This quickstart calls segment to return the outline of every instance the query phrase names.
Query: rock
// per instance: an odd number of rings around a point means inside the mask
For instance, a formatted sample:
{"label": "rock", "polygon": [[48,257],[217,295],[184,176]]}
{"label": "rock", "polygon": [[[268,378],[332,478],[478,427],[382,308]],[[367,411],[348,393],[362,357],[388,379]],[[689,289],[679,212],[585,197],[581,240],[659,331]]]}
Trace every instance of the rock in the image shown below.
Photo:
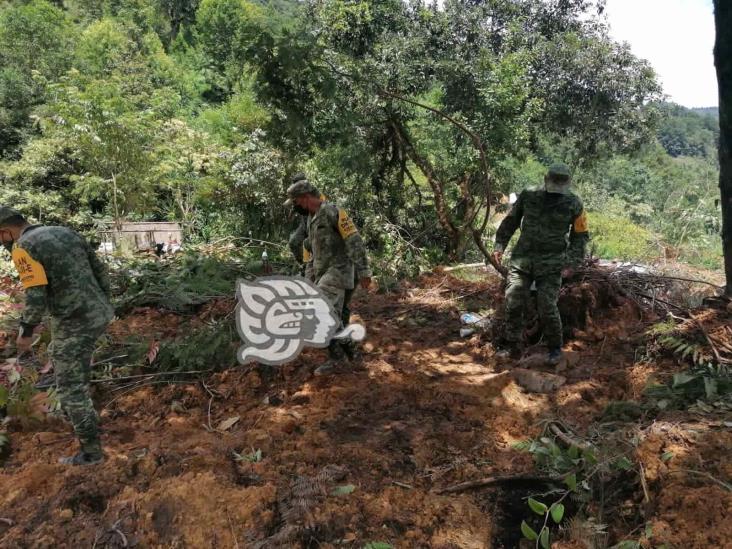
{"label": "rock", "polygon": [[42,445],[48,445],[57,442],[62,439],[67,438],[67,435],[62,433],[52,432],[39,432],[33,437],[37,442]]}
{"label": "rock", "polygon": [[283,403],[283,399],[280,395],[275,393],[271,395],[266,396],[262,401],[263,404],[273,406],[278,406]]}
{"label": "rock", "polygon": [[73,517],[74,514],[72,510],[68,508],[67,508],[60,510],[58,513],[58,518],[63,521],[70,521]]}
{"label": "rock", "polygon": [[565,377],[549,373],[530,370],[522,368],[516,368],[512,370],[512,374],[516,383],[529,392],[540,393],[551,393],[566,383]]}
{"label": "rock", "polygon": [[310,400],[310,396],[306,392],[302,391],[298,391],[291,396],[290,400],[293,404],[300,405],[307,404]]}

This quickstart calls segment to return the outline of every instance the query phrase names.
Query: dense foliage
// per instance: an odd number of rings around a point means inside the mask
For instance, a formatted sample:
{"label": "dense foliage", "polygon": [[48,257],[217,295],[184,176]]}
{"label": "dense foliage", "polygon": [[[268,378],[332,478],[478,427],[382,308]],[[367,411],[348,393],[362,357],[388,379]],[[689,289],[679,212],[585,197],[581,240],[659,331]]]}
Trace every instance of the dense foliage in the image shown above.
{"label": "dense foliage", "polygon": [[[594,214],[598,253],[642,260],[658,255],[661,244],[688,259],[718,268],[721,256],[717,180],[718,125],[713,115],[661,102],[661,90],[649,65],[609,38],[601,13],[602,1],[446,0],[441,7],[425,1],[245,0],[70,0],[59,2],[13,0],[0,6],[0,199],[42,222],[71,224],[93,236],[97,227],[125,219],[182,221],[189,239],[207,241],[229,235],[282,242],[294,223],[281,205],[289,174],[304,169],[329,198],[345,205],[362,228],[379,270],[396,274],[413,273],[437,261],[480,257],[476,244],[489,243],[500,195],[540,183],[545,163],[563,159],[575,168],[577,188]],[[627,247],[628,227],[641,239]]]}

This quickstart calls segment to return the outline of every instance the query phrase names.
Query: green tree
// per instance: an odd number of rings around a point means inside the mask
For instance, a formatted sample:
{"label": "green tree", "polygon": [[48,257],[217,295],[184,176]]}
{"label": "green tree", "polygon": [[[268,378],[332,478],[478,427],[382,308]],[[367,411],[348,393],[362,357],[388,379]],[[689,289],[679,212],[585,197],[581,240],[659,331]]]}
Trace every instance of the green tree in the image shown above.
{"label": "green tree", "polygon": [[15,154],[30,130],[31,122],[30,115],[33,108],[44,100],[47,82],[59,76],[69,67],[70,61],[68,53],[72,46],[74,38],[73,27],[63,11],[43,0],[34,0],[30,2],[0,8],[0,158]]}
{"label": "green tree", "polygon": [[264,26],[263,12],[260,7],[245,0],[202,0],[196,15],[196,34],[199,46],[206,56],[210,70],[211,90],[208,98],[218,101],[226,99],[235,89],[250,56],[249,51],[253,44],[257,42]]}
{"label": "green tree", "polygon": [[589,2],[560,3],[556,10],[539,1],[475,3],[464,0],[445,1],[444,10],[419,2],[341,2],[326,0],[310,3],[303,26],[277,40],[263,40],[259,58],[259,94],[274,110],[270,131],[288,151],[335,145],[379,160],[371,163],[344,158],[344,164],[371,181],[377,195],[385,189],[404,193],[418,180],[425,181],[431,199],[426,206],[433,209],[446,237],[446,250],[454,259],[461,256],[470,237],[485,253],[483,242],[493,190],[505,179],[501,166],[507,158],[529,152],[542,133],[564,143],[566,151],[578,151],[577,160],[611,151],[633,149],[652,135],[653,112],[641,107],[660,93],[652,70],[623,47],[611,42],[603,26],[591,17]]}

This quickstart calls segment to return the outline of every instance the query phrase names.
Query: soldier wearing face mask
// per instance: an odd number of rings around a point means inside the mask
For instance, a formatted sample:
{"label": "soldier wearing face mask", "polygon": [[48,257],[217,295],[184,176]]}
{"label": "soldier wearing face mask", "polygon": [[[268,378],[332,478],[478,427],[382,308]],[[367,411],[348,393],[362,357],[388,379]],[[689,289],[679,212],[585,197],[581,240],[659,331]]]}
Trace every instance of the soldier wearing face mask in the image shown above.
{"label": "soldier wearing face mask", "polygon": [[[357,282],[364,288],[368,288],[372,279],[363,242],[355,225],[345,211],[326,201],[324,196],[305,178],[304,174],[298,174],[288,189],[286,206],[298,207],[297,211],[307,211],[303,233],[299,226],[289,241],[292,250],[298,238],[302,238],[307,275],[321,290],[330,301],[344,326],[350,321],[350,310],[348,306]],[[319,375],[333,372],[337,367],[344,351],[350,358],[355,358],[358,353],[353,342],[338,342],[334,341],[329,348],[330,360],[318,368],[315,373]]]}
{"label": "soldier wearing face mask", "polygon": [[48,351],[54,367],[57,389],[61,407],[68,416],[80,443],[80,450],[77,454],[58,460],[64,465],[89,465],[101,462],[103,457],[98,428],[98,418],[89,393],[90,366],[96,340],[103,334],[114,313],[109,300],[110,287],[105,267],[88,244],[79,234],[65,227],[30,225],[21,213],[11,208],[0,206],[0,238],[4,246],[12,249],[11,255],[26,293],[26,302],[21,318],[17,347],[19,354],[30,349],[34,328],[40,324],[45,315],[49,314],[52,339]]}
{"label": "soldier wearing face mask", "polygon": [[570,168],[565,164],[557,163],[550,166],[545,176],[543,188],[523,190],[508,214],[497,229],[493,257],[500,264],[503,253],[515,231],[520,229],[520,236],[512,251],[505,301],[506,334],[499,356],[517,358],[521,356],[524,324],[523,311],[532,283],[536,284],[539,316],[545,341],[549,349],[547,363],[557,365],[562,357],[562,324],[557,304],[562,278],[569,276],[571,269],[579,265],[584,258],[586,245],[589,238],[586,214],[581,199],[570,191],[571,179]]}

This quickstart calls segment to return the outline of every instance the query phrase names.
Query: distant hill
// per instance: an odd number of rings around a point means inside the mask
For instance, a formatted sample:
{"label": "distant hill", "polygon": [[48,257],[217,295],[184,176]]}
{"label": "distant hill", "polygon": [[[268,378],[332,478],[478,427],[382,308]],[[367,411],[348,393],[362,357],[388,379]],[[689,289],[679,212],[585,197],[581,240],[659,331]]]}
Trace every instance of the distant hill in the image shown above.
{"label": "distant hill", "polygon": [[690,110],[697,114],[711,116],[718,119],[719,115],[718,107],[700,107],[696,108],[691,108]]}
{"label": "distant hill", "polygon": [[685,156],[703,157],[716,159],[719,134],[718,115],[718,107],[695,108],[691,109],[672,103],[660,103],[658,106],[662,114],[657,135],[659,141],[669,154],[674,157]]}

